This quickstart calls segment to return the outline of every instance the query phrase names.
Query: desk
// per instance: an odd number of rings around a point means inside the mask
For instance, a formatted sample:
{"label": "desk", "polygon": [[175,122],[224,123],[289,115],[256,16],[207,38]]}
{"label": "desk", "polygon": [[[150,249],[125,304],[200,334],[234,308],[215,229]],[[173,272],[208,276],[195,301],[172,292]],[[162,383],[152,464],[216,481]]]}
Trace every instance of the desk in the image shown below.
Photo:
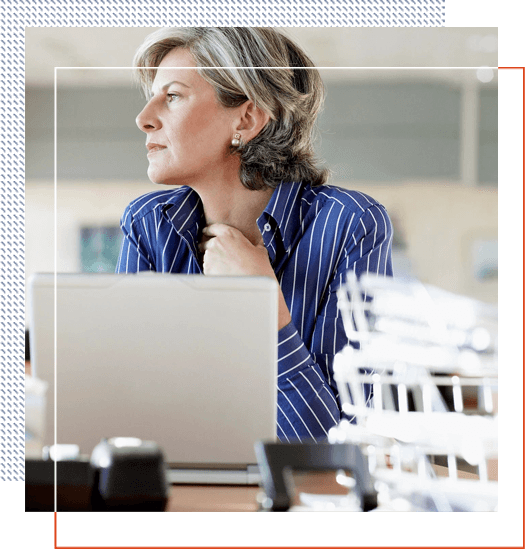
{"label": "desk", "polygon": [[[256,486],[229,486],[207,485],[172,485],[166,511],[171,512],[252,512],[258,511],[259,505],[257,501],[257,494],[263,490]],[[302,491],[311,494],[327,494],[344,495],[348,490],[336,482],[334,472],[313,472],[303,473],[296,471],[293,475],[295,491],[294,505],[300,505],[299,495]],[[458,478],[475,480],[479,478],[477,475],[462,471],[458,471]],[[448,476],[448,468],[437,465],[433,465],[438,476]],[[493,468],[489,468],[489,478],[497,481],[497,463]]]}
{"label": "desk", "polygon": [[[172,485],[170,489],[170,495],[166,511],[170,512],[201,511],[207,512],[214,511],[254,512],[258,510],[257,494],[263,490],[257,486],[229,486],[207,485]],[[347,489],[336,482],[335,471],[312,471],[306,472],[296,471],[292,473],[295,492],[294,505],[300,505],[299,494],[303,492],[314,494],[328,494],[343,495],[347,494]]]}
{"label": "desk", "polygon": [[210,512],[253,512],[258,510],[258,504],[256,498],[260,488],[256,486],[227,486],[181,485],[173,485],[170,489],[170,495],[166,511],[171,512],[193,512],[197,511]]}

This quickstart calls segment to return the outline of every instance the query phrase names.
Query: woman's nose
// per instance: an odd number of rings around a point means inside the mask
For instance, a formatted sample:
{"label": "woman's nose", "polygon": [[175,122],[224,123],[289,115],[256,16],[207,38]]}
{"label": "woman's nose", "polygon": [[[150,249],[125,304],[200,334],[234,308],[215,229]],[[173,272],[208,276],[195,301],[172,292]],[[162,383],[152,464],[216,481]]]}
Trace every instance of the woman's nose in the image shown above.
{"label": "woman's nose", "polygon": [[156,116],[151,101],[146,104],[146,105],[143,109],[138,115],[135,120],[137,125],[140,130],[147,133],[153,130],[159,129],[160,125],[160,122]]}

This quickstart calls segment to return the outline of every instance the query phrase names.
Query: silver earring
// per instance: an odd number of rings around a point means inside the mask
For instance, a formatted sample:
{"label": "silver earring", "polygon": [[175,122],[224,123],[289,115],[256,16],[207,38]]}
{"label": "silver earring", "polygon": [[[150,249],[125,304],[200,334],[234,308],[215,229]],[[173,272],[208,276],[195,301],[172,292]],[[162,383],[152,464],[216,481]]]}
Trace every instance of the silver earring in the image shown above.
{"label": "silver earring", "polygon": [[233,138],[231,143],[233,147],[237,147],[240,145],[240,141],[241,135],[238,133],[236,133]]}

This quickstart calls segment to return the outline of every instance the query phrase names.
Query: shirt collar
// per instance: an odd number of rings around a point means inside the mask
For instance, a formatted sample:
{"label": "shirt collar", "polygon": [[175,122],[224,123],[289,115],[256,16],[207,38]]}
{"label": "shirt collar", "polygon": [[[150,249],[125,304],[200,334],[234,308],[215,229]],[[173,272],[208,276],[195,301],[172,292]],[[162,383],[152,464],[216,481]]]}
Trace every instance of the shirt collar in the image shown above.
{"label": "shirt collar", "polygon": [[269,202],[262,214],[257,221],[260,230],[264,237],[263,228],[268,223],[272,228],[272,233],[276,234],[277,228],[285,250],[288,253],[293,244],[301,223],[301,210],[299,197],[301,193],[302,187],[302,183],[288,183],[283,182],[275,189]]}
{"label": "shirt collar", "polygon": [[[274,191],[266,207],[257,222],[267,249],[273,262],[276,258],[276,254],[281,250],[288,254],[293,245],[301,225],[301,206],[300,197],[303,185],[295,182],[282,182]],[[205,224],[204,215],[202,204],[197,192],[188,187],[180,187],[171,197],[167,199],[163,207],[163,212],[174,228],[186,241],[196,257],[199,257],[198,249],[199,237]]]}
{"label": "shirt collar", "polygon": [[184,186],[178,189],[165,203],[163,207],[163,213],[171,223],[178,234],[187,242],[195,257],[199,257],[198,245],[199,243],[199,236],[205,223],[202,203],[198,194],[189,187]]}

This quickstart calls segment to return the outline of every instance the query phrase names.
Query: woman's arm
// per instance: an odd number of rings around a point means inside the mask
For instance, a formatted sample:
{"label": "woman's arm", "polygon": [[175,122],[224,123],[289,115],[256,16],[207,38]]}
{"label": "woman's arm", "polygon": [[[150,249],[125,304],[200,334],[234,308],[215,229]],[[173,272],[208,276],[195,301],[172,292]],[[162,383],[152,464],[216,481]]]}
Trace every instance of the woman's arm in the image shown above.
{"label": "woman's arm", "polygon": [[142,219],[136,220],[128,204],[121,219],[120,225],[123,235],[123,240],[121,245],[121,249],[116,268],[116,273],[135,273],[141,271],[147,271],[156,270],[152,259],[153,255],[150,249],[148,240],[149,236],[147,230],[146,225],[142,223]]}
{"label": "woman's arm", "polygon": [[316,306],[318,311],[312,333],[304,334],[309,347],[304,342],[292,323],[279,333],[278,404],[278,435],[281,440],[318,440],[326,438],[329,429],[337,424],[342,416],[338,400],[338,390],[333,378],[333,364],[335,355],[349,343],[337,305],[337,290],[346,279],[346,273],[351,269],[358,277],[367,272],[392,276],[391,249],[392,227],[386,211],[382,206],[374,205],[363,212],[355,227],[340,247],[341,254],[328,285],[326,294]]}
{"label": "woman's arm", "polygon": [[341,417],[339,405],[323,371],[305,345],[293,323],[289,323],[286,327],[280,330],[278,336],[278,436],[281,441],[293,441],[298,439],[308,441],[325,439],[330,428],[338,424]]}

